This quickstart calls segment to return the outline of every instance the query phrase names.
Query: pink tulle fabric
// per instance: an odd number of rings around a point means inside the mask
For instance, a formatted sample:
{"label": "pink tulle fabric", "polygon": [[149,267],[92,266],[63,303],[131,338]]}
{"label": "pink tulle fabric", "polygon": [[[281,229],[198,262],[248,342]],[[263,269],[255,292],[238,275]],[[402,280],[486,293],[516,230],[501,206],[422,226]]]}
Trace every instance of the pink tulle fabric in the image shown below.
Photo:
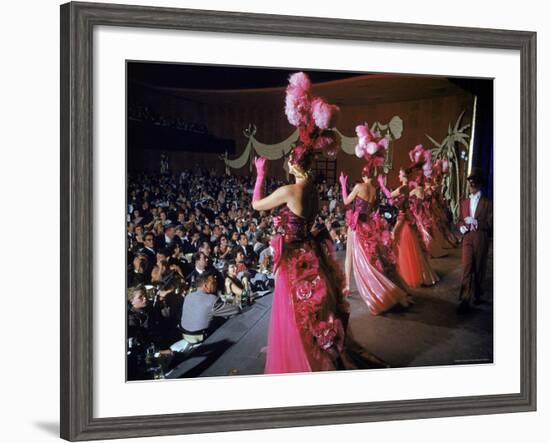
{"label": "pink tulle fabric", "polygon": [[343,277],[330,249],[330,243],[313,237],[309,232],[310,225],[285,207],[280,212],[274,225],[284,233],[274,236],[272,243],[276,272],[271,319],[268,335],[268,342],[265,372],[270,374],[330,370],[336,369],[344,348],[348,311],[348,305],[342,294]]}
{"label": "pink tulle fabric", "polygon": [[347,245],[351,249],[352,269],[359,294],[366,304],[371,314],[376,315],[383,313],[398,304],[407,305],[407,294],[392,282],[385,273],[385,266],[393,266],[394,258],[391,246],[391,238],[386,221],[377,213],[373,211],[370,203],[357,196],[354,202],[354,208],[347,213],[347,223],[350,228]]}
{"label": "pink tulle fabric", "polygon": [[415,288],[424,285],[428,286],[436,283],[440,279],[431,267],[420,245],[418,237],[411,224],[408,220],[402,219],[397,223],[394,233],[394,240],[396,252],[396,268],[399,275],[408,286]]}
{"label": "pink tulle fabric", "polygon": [[352,249],[353,271],[355,280],[359,294],[366,304],[371,314],[377,315],[387,311],[398,304],[407,305],[407,294],[397,286],[370,262],[365,246],[360,240],[360,236],[357,231],[351,231],[350,235],[348,239],[349,245]]}
{"label": "pink tulle fabric", "polygon": [[270,374],[305,372],[311,372],[312,369],[305,352],[295,318],[293,302],[290,295],[291,289],[287,265],[277,267],[275,293],[274,291],[270,325],[268,333],[268,342],[265,373]]}
{"label": "pink tulle fabric", "polygon": [[[358,234],[357,239],[363,249],[370,263],[376,267],[380,272],[384,272],[384,263],[393,264],[395,261],[391,245],[391,235],[386,221],[377,213],[368,210],[370,206],[367,202],[359,197],[356,197],[355,203],[362,203],[356,206],[355,210],[349,210],[346,214],[346,223],[352,230],[356,230]],[[366,207],[370,214],[362,212],[359,206]]]}

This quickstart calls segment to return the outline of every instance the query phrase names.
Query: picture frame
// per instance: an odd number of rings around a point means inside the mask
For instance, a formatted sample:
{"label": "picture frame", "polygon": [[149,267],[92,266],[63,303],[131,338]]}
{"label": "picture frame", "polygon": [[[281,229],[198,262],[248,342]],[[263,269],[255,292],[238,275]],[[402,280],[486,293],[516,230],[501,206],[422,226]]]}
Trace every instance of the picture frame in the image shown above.
{"label": "picture frame", "polygon": [[[350,423],[390,420],[532,411],[536,409],[536,33],[530,32],[304,17],[89,3],[69,3],[61,6],[61,165],[61,307],[61,437],[69,441],[166,435]],[[520,393],[507,394],[323,405],[263,409],[199,412],[195,413],[99,418],[93,415],[94,389],[93,352],[93,227],[94,222],[93,125],[93,29],[98,26],[107,26],[269,35],[282,37],[334,39],[475,48],[509,49],[519,52],[521,63],[521,135],[520,157],[521,217],[520,360]]]}

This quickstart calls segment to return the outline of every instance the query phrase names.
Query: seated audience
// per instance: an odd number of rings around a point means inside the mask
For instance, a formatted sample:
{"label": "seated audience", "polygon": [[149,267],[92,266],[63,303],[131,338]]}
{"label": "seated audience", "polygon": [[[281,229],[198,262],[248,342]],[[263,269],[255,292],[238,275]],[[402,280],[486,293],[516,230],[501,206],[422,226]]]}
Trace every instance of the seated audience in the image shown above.
{"label": "seated audience", "polygon": [[[126,211],[127,225],[127,284],[129,288],[138,288],[135,302],[136,308],[132,309],[134,297],[129,298],[128,320],[133,326],[129,328],[129,339],[136,329],[146,333],[147,339],[159,349],[170,344],[171,340],[178,337],[173,326],[181,321],[179,309],[183,310],[190,293],[197,292],[198,284],[205,272],[214,278],[221,293],[232,294],[234,299],[240,294],[240,303],[246,303],[243,293],[253,293],[255,298],[273,289],[273,249],[270,245],[270,239],[275,233],[273,221],[276,211],[253,211],[251,204],[253,177],[220,175],[211,170],[201,169],[200,165],[191,165],[191,169],[174,173],[170,169],[164,173],[138,173],[129,175]],[[316,221],[316,229],[330,235],[337,250],[345,246],[345,232],[337,227],[345,224],[339,191],[325,183],[319,186],[328,202]],[[266,183],[267,193],[282,185],[282,181],[269,178]],[[141,290],[145,293],[145,285],[149,285],[150,301],[140,299]],[[173,305],[176,301],[182,305]]]}

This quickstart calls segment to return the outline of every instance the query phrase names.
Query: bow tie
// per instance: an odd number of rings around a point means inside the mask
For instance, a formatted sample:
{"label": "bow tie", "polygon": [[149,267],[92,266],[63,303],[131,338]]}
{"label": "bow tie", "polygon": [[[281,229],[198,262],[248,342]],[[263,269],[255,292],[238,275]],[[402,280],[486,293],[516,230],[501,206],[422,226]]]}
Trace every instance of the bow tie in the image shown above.
{"label": "bow tie", "polygon": [[481,195],[480,193],[476,193],[474,194],[470,194],[469,197],[471,199],[479,199]]}

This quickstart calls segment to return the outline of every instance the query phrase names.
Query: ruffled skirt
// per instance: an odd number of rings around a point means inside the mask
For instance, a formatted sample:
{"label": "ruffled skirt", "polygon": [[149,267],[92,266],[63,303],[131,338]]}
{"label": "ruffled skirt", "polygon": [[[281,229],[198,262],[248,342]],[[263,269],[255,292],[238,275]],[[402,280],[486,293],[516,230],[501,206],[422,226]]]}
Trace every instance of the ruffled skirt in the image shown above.
{"label": "ruffled skirt", "polygon": [[[394,283],[371,262],[372,260],[366,246],[365,242],[361,240],[361,234],[356,230],[350,230],[348,238],[348,247],[352,248],[351,254],[353,266],[353,272],[358,292],[361,297],[365,302],[371,314],[376,315],[387,311],[398,304],[408,306],[407,294]],[[361,230],[361,226],[358,226],[357,230]]]}
{"label": "ruffled skirt", "polygon": [[284,249],[280,238],[275,238],[272,244],[275,251],[276,262],[275,286],[269,330],[265,372],[269,374],[304,372],[359,368],[385,367],[384,363],[361,348],[351,337],[347,330],[349,315],[348,303],[342,292],[344,277],[332,253],[330,241],[319,241],[310,239],[297,243],[284,245]]}
{"label": "ruffled skirt", "polygon": [[440,279],[432,269],[420,244],[416,230],[412,228],[410,222],[405,220],[397,224],[394,234],[394,238],[396,261],[396,268],[399,275],[408,286],[414,288],[419,287],[422,285],[429,286],[434,284]]}

